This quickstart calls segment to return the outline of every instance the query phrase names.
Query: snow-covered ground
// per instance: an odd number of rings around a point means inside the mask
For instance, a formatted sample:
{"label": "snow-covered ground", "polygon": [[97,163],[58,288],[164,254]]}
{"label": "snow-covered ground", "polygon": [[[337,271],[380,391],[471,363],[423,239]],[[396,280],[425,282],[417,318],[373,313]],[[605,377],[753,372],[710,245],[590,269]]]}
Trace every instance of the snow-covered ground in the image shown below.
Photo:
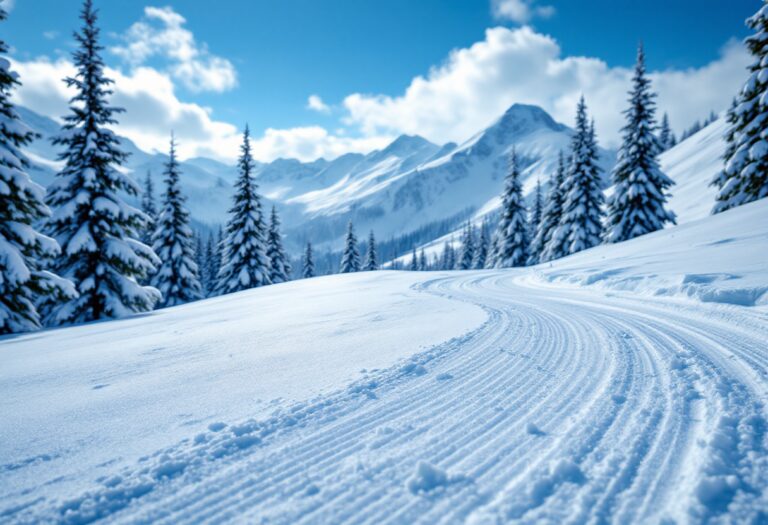
{"label": "snow-covered ground", "polygon": [[[436,273],[379,272],[321,278],[270,287],[124,320],[0,339],[0,405],[3,415],[0,440],[0,521],[85,523],[100,518],[110,522],[187,523],[235,521],[249,523],[602,523],[761,523],[768,514],[768,306],[768,199],[615,246],[600,247],[535,269]],[[727,289],[751,289],[750,300],[733,300]],[[690,293],[690,289],[709,286],[722,292]]]}

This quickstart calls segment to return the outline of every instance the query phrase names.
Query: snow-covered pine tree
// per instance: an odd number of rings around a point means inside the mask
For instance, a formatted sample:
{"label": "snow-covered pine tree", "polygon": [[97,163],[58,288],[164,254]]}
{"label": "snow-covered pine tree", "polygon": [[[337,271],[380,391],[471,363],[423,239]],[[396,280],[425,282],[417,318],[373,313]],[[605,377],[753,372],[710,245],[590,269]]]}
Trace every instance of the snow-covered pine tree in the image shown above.
{"label": "snow-covered pine tree", "polygon": [[638,50],[632,88],[629,100],[630,106],[624,113],[628,121],[623,129],[623,141],[619,150],[617,162],[612,172],[614,191],[608,200],[606,229],[604,238],[607,243],[621,242],[662,229],[666,223],[675,223],[675,214],[666,208],[667,190],[675,183],[661,171],[658,160],[661,147],[655,133],[655,95],[650,88],[650,80],[646,77],[644,52],[641,44]]}
{"label": "snow-covered pine tree", "polygon": [[420,252],[419,263],[419,270],[422,271],[427,271],[429,268],[426,255],[424,248],[422,248]]}
{"label": "snow-covered pine tree", "polygon": [[198,268],[198,274],[203,297],[207,296],[208,285],[206,271],[205,273],[206,260],[205,243],[204,245],[202,234],[199,230],[194,232],[195,254],[195,262]]}
{"label": "snow-covered pine tree", "polygon": [[586,104],[582,95],[577,108],[576,127],[572,140],[570,165],[563,186],[563,210],[558,228],[554,232],[546,250],[547,260],[559,258],[598,245],[601,241],[604,195],[603,195],[594,125],[589,125],[587,117]]}
{"label": "snow-covered pine tree", "polygon": [[418,271],[419,269],[418,257],[416,247],[414,246],[412,250],[412,254],[411,259],[408,266],[408,270],[411,271]]}
{"label": "snow-covered pine tree", "polygon": [[151,283],[163,294],[159,307],[168,307],[186,303],[200,299],[202,294],[199,278],[199,271],[195,259],[193,233],[189,226],[189,213],[184,206],[185,200],[180,187],[180,170],[176,155],[176,145],[173,136],[170,143],[169,159],[165,166],[165,180],[166,188],[161,209],[156,222],[156,228],[153,238],[153,248],[162,262]]}
{"label": "snow-covered pine tree", "polygon": [[[0,334],[29,331],[41,327],[40,318],[36,304],[42,296],[53,302],[75,298],[76,294],[72,283],[42,269],[42,264],[59,255],[60,249],[56,241],[38,232],[35,228],[36,224],[51,214],[44,202],[45,190],[31,180],[26,171],[30,164],[20,149],[33,141],[34,135],[20,119],[10,99],[11,92],[19,83],[17,74],[10,69],[10,63],[4,56],[8,51],[7,43],[0,39]],[[0,21],[4,21],[7,15],[0,4]]]}
{"label": "snow-covered pine tree", "polygon": [[529,249],[527,214],[523,197],[516,151],[513,147],[509,162],[509,170],[505,180],[505,185],[502,197],[502,207],[497,232],[497,244],[494,263],[495,268],[515,267],[527,265]]}
{"label": "snow-covered pine tree", "polygon": [[665,112],[663,116],[659,133],[659,141],[660,151],[662,152],[666,151],[671,148],[674,144],[674,136],[669,124],[668,114]]}
{"label": "snow-covered pine tree", "polygon": [[344,249],[340,266],[340,273],[348,273],[360,271],[361,266],[360,261],[360,257],[357,244],[357,239],[354,230],[353,222],[350,219],[348,225]]}
{"label": "snow-covered pine tree", "polygon": [[711,182],[719,189],[712,213],[718,213],[768,196],[768,0],[766,0],[756,14],[749,18],[745,23],[756,33],[746,38],[745,43],[749,51],[754,57],[754,63],[749,67],[750,75],[738,96],[736,107],[729,111],[728,119],[729,127],[726,136],[726,150],[724,168]]}
{"label": "snow-covered pine tree", "polygon": [[563,189],[566,173],[566,167],[562,151],[560,151],[558,157],[558,162],[556,170],[551,176],[549,183],[549,189],[547,194],[547,198],[542,217],[531,245],[531,264],[537,264],[541,262],[545,262],[556,258],[548,249],[551,245],[552,234],[556,229],[560,221],[563,209],[564,200]]}
{"label": "snow-covered pine tree", "polygon": [[272,283],[276,284],[290,280],[291,267],[283,247],[282,236],[280,229],[280,221],[277,214],[275,206],[273,205],[271,213],[268,235],[267,236],[267,253],[270,263],[270,269],[269,278]]}
{"label": "snow-covered pine tree", "polygon": [[534,194],[534,201],[532,209],[530,211],[530,215],[531,239],[534,236],[543,216],[543,199],[540,179],[537,178]]}
{"label": "snow-covered pine tree", "polygon": [[473,263],[475,256],[475,246],[474,231],[470,223],[468,221],[462,233],[462,242],[460,255],[457,264],[457,269],[462,270],[468,270],[472,268]]}
{"label": "snow-covered pine tree", "polygon": [[373,230],[370,230],[366,251],[365,259],[364,270],[369,271],[373,271],[378,269],[377,254],[375,244],[375,238]]}
{"label": "snow-covered pine tree", "polygon": [[238,161],[238,176],[235,186],[232,206],[229,210],[229,216],[222,248],[226,253],[226,263],[220,268],[215,286],[218,294],[227,294],[266,285],[271,283],[271,262],[267,248],[267,227],[264,220],[260,198],[253,175],[254,163],[251,152],[249,129],[246,125]]}
{"label": "snow-covered pine tree", "polygon": [[152,243],[151,239],[154,232],[154,225],[157,215],[157,210],[154,192],[154,185],[151,172],[148,170],[145,176],[141,200],[141,207],[142,211],[148,218],[147,224],[142,230],[141,241],[150,247]]}
{"label": "snow-covered pine tree", "polygon": [[84,26],[75,36],[78,47],[73,54],[77,74],[64,80],[76,93],[70,102],[70,114],[66,116],[62,132],[53,142],[64,149],[59,158],[65,165],[48,188],[47,203],[54,211],[47,225],[48,232],[61,245],[62,255],[54,262],[54,269],[59,275],[72,281],[79,292],[79,297],[56,304],[45,304],[46,320],[51,324],[75,323],[115,317],[151,310],[161,296],[155,288],[141,286],[138,282],[154,269],[159,260],[151,249],[136,239],[149,219],[145,214],[125,202],[120,194],[137,195],[140,189],[130,176],[117,169],[128,155],[119,149],[119,139],[106,127],[117,124],[114,115],[123,110],[108,105],[107,98],[112,92],[109,86],[113,81],[105,77],[96,13],[90,0],[85,0],[80,16]]}
{"label": "snow-covered pine tree", "polygon": [[216,269],[216,251],[214,234],[209,234],[205,244],[204,265],[200,271],[201,277],[201,284],[205,283],[204,293],[206,297],[214,296],[218,272]]}
{"label": "snow-covered pine tree", "polygon": [[313,255],[311,243],[308,241],[306,247],[302,261],[302,277],[306,279],[307,278],[311,278],[315,276],[315,268]]}
{"label": "snow-covered pine tree", "polygon": [[489,244],[488,233],[488,227],[485,221],[484,221],[480,229],[480,234],[472,266],[473,269],[481,269],[485,268],[488,255]]}
{"label": "snow-covered pine tree", "polygon": [[456,265],[456,257],[455,250],[453,246],[453,239],[449,240],[451,241],[446,241],[440,261],[440,269],[445,270],[451,270],[455,269]]}

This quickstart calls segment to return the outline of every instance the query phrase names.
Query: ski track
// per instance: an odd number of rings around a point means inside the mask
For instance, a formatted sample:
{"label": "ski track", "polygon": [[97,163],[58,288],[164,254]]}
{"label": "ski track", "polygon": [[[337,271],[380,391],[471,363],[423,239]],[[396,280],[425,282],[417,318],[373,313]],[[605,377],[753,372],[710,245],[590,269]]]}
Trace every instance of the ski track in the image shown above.
{"label": "ski track", "polygon": [[[387,370],[374,372],[342,391],[282,409],[266,420],[242,422],[211,430],[153,454],[112,478],[97,480],[92,490],[63,501],[50,501],[31,494],[29,504],[0,511],[0,521],[86,523],[97,520],[119,523],[382,523],[666,523],[766,522],[768,518],[768,461],[765,402],[768,395],[768,312],[764,309],[615,295],[590,290],[557,288],[520,279],[518,272],[464,272],[417,285],[421,291],[478,305],[488,313],[488,320],[474,331],[437,346]],[[414,478],[420,461],[438,469],[435,479]]]}

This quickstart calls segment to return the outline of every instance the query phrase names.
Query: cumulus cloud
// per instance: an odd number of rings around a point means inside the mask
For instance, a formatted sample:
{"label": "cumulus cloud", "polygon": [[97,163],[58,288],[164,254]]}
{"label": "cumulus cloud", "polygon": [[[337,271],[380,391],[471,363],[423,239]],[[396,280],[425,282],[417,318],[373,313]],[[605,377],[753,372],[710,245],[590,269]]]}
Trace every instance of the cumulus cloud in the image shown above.
{"label": "cumulus cloud", "polygon": [[330,107],[326,104],[324,102],[320,96],[312,94],[308,98],[307,107],[308,109],[322,113],[330,113]]}
{"label": "cumulus cloud", "polygon": [[[562,56],[559,46],[553,38],[536,32],[527,26],[513,29],[499,27],[488,29],[483,40],[469,47],[452,51],[445,63],[430,70],[427,75],[415,77],[401,96],[391,96],[354,93],[344,98],[345,124],[358,127],[366,135],[421,134],[436,142],[462,141],[489,124],[515,102],[539,105],[560,121],[571,125],[578,97],[584,93],[591,113],[596,119],[597,130],[604,145],[617,146],[632,72],[629,68],[611,67],[598,58]],[[704,67],[651,72],[653,87],[659,94],[658,102],[661,110],[669,113],[671,121],[679,130],[713,110],[718,111],[726,107],[746,77],[746,68],[750,61],[744,47],[735,42],[729,42],[722,49],[719,57]],[[634,48],[626,51],[634,55]]]}
{"label": "cumulus cloud", "polygon": [[329,133],[325,128],[318,126],[308,126],[286,129],[267,129],[262,137],[254,140],[253,145],[254,158],[265,160],[271,160],[278,157],[291,158],[297,158],[304,161],[314,160],[321,157],[331,159],[350,152],[368,152],[385,146],[393,140],[391,136],[353,137],[346,137]]}
{"label": "cumulus cloud", "polygon": [[[151,68],[139,67],[127,74],[115,69],[106,68],[105,74],[115,82],[110,103],[116,106],[125,108],[126,112],[118,115],[119,124],[116,131],[134,142],[145,151],[164,151],[171,130],[174,130],[180,143],[180,153],[182,157],[206,154],[221,159],[233,159],[237,152],[237,129],[233,125],[212,119],[210,110],[196,104],[183,102],[177,98],[172,80],[165,74]],[[13,67],[20,75],[22,86],[13,92],[14,102],[25,106],[39,113],[59,121],[68,113],[68,101],[75,93],[61,80],[76,73],[75,67],[69,60],[61,59],[54,61],[44,58],[31,61],[14,61]]]}
{"label": "cumulus cloud", "polygon": [[536,5],[536,0],[492,0],[491,4],[494,17],[501,20],[508,20],[522,24],[528,23],[532,18],[537,17],[547,18],[555,15],[555,8],[550,5]]}
{"label": "cumulus cloud", "polygon": [[[179,143],[179,154],[181,158],[204,156],[231,162],[237,157],[241,140],[240,130],[232,124],[214,119],[210,110],[199,105],[179,100],[175,92],[173,81],[168,75],[148,67],[138,67],[127,73],[107,67],[105,74],[115,82],[110,103],[127,110],[118,116],[117,133],[130,139],[140,148],[149,152],[165,152],[172,129]],[[367,152],[386,145],[392,137],[387,136],[365,137],[346,137],[339,133],[332,134],[318,125],[285,129],[267,129],[262,136],[253,138],[254,157],[262,161],[270,161],[282,156],[308,161],[323,157],[331,159],[348,152]],[[61,79],[76,74],[75,66],[66,59],[52,60],[42,58],[32,61],[14,61],[13,67],[20,75],[23,85],[14,92],[14,102],[59,121],[68,113],[68,100],[75,94]]]}
{"label": "cumulus cloud", "polygon": [[192,32],[183,27],[186,22],[185,18],[170,7],[145,7],[144,12],[144,19],[133,24],[121,37],[125,45],[112,47],[112,52],[126,60],[132,67],[138,67],[154,57],[160,57],[169,61],[168,72],[188,89],[198,92],[203,91],[222,92],[237,86],[237,75],[233,64],[228,60],[210,53],[205,44],[198,44]]}

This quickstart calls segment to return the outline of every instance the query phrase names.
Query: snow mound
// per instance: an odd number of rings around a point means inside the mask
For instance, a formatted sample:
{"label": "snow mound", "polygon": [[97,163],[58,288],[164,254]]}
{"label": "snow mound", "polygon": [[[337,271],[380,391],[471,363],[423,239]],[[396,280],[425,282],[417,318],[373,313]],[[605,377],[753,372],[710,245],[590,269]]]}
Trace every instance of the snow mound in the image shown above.
{"label": "snow mound", "polygon": [[614,291],[626,291],[652,296],[683,298],[696,301],[746,306],[759,306],[768,304],[768,222],[768,198],[726,212],[646,235],[623,243],[600,246],[560,260],[535,266],[531,274],[521,278],[543,283],[591,286]]}
{"label": "snow mound", "polygon": [[458,481],[462,480],[463,476],[450,475],[445,471],[425,461],[419,461],[413,474],[406,482],[407,489],[414,495],[422,494],[432,492],[439,488],[444,487]]}

